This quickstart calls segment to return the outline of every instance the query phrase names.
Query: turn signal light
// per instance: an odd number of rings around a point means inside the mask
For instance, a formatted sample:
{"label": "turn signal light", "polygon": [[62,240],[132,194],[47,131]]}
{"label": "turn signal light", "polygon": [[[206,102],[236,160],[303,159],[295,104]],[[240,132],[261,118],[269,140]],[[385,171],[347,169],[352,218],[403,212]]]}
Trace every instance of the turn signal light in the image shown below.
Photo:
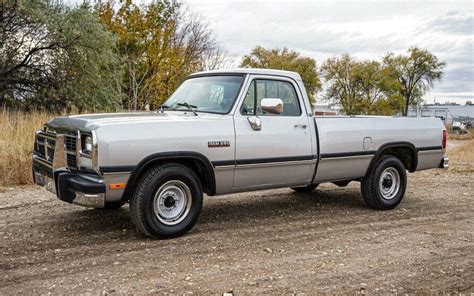
{"label": "turn signal light", "polygon": [[109,185],[109,189],[125,189],[125,185],[127,184],[123,183],[112,183],[110,184]]}

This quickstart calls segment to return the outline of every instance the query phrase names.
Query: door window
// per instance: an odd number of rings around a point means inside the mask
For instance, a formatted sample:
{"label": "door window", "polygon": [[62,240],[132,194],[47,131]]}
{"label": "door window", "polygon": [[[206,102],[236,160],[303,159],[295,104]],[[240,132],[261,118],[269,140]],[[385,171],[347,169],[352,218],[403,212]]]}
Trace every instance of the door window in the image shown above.
{"label": "door window", "polygon": [[[298,98],[295,89],[291,83],[284,81],[274,80],[254,79],[251,83],[241,107],[241,114],[244,115],[273,116],[301,116],[301,110]],[[261,100],[264,98],[278,98],[282,100],[284,105],[282,114],[273,114],[265,113],[261,108]]]}

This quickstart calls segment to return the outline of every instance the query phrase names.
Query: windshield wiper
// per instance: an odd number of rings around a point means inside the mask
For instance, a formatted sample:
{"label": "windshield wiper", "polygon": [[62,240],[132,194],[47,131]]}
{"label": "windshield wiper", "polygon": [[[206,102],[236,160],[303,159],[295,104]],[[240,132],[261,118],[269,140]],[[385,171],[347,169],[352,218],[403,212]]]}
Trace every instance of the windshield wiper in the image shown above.
{"label": "windshield wiper", "polygon": [[164,113],[165,108],[166,109],[171,110],[175,110],[175,108],[173,108],[165,104],[163,104],[159,106],[157,110],[158,112],[158,110],[162,113]]}
{"label": "windshield wiper", "polygon": [[178,106],[182,106],[186,107],[196,116],[198,116],[197,112],[193,109],[197,109],[198,107],[194,105],[190,105],[189,103],[185,102],[181,103],[177,103]]}

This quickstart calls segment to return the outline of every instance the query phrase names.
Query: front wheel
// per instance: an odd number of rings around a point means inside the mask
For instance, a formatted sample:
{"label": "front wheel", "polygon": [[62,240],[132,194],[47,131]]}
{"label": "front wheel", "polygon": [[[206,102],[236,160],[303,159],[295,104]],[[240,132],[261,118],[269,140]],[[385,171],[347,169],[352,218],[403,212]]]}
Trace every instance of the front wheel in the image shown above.
{"label": "front wheel", "polygon": [[387,210],[395,208],[402,200],[404,196],[407,184],[406,170],[402,162],[397,158],[393,156],[384,156],[377,160],[373,168],[365,178],[361,181],[361,190],[364,201],[369,207],[380,210]]}
{"label": "front wheel", "polygon": [[199,180],[195,173],[189,168],[180,164],[170,163],[156,166],[150,169],[143,174],[130,201],[130,211],[132,220],[139,231],[149,236],[157,238],[173,238],[184,234],[190,230],[197,222],[201,212],[203,200],[203,194]]}

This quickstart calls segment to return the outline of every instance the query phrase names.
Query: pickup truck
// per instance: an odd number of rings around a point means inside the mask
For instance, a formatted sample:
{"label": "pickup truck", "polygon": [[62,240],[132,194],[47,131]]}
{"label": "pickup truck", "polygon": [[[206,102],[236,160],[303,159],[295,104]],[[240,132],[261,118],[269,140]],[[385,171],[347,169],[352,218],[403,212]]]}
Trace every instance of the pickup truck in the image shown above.
{"label": "pickup truck", "polygon": [[93,208],[116,209],[129,202],[131,218],[138,230],[147,235],[158,238],[176,237],[188,232],[197,222],[202,209],[204,193],[210,196],[245,191],[289,187],[298,192],[313,192],[320,183],[329,182],[345,187],[351,181],[360,182],[363,199],[368,207],[379,210],[393,209],[403,200],[407,184],[407,173],[434,168],[447,168],[448,160],[444,155],[446,144],[446,129],[438,118],[415,118],[360,116],[315,117],[300,75],[294,72],[262,69],[236,69],[201,72],[189,76],[160,108],[153,112],[80,115],[54,118],[36,133],[33,156],[33,175],[35,183],[45,187],[63,201]]}

